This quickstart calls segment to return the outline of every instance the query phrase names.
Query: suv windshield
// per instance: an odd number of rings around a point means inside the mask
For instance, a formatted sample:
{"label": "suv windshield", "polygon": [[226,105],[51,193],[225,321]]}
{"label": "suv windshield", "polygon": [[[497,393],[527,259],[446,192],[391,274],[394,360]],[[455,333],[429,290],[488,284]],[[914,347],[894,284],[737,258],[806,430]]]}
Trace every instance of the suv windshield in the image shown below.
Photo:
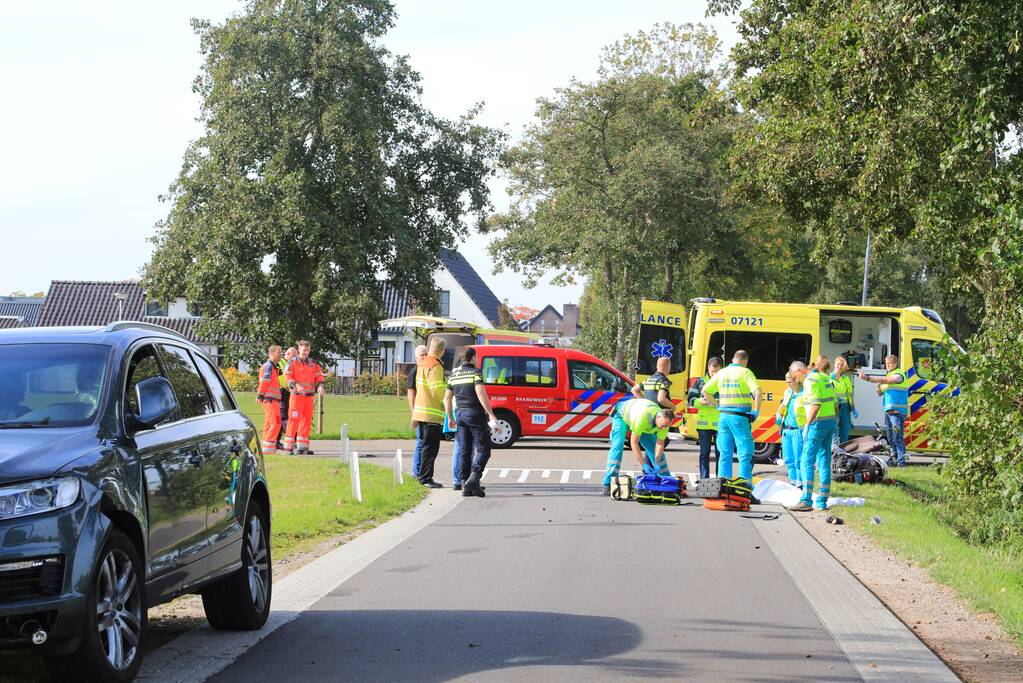
{"label": "suv windshield", "polygon": [[64,427],[85,425],[92,421],[97,411],[105,378],[110,349],[106,346],[86,344],[44,344],[0,344],[0,428]]}

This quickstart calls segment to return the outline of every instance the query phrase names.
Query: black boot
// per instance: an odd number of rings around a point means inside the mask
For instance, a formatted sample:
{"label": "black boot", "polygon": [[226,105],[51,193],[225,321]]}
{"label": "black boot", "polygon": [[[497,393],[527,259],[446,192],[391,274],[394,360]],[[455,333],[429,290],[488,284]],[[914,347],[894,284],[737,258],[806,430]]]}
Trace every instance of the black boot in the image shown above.
{"label": "black boot", "polygon": [[473,471],[463,485],[463,496],[467,493],[471,496],[485,497],[485,493],[480,486],[480,473]]}

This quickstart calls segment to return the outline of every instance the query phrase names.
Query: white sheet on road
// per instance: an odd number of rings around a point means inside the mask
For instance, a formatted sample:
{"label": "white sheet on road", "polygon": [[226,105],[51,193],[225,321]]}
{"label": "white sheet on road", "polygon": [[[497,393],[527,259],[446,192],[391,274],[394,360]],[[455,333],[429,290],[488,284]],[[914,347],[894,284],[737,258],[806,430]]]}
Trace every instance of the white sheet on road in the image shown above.
{"label": "white sheet on road", "polygon": [[802,494],[801,489],[787,482],[773,479],[762,479],[754,485],[753,494],[761,503],[773,503],[780,504],[787,507],[798,503]]}

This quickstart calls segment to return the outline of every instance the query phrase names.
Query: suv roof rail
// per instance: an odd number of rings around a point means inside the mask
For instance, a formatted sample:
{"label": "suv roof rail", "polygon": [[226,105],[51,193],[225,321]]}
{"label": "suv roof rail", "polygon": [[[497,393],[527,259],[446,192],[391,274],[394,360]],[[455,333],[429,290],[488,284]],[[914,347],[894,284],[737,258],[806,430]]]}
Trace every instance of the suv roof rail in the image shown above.
{"label": "suv roof rail", "polygon": [[169,328],[157,324],[138,321],[123,320],[112,322],[105,327],[105,332],[111,332],[128,329],[141,329],[155,331],[171,335],[183,339],[187,339],[179,333]]}

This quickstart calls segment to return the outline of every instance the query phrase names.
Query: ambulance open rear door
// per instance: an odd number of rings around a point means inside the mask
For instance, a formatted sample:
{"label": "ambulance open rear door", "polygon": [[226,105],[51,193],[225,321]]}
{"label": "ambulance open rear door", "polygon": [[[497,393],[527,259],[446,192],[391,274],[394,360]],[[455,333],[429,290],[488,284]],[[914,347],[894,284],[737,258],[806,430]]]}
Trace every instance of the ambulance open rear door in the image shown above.
{"label": "ambulance open rear door", "polygon": [[[671,381],[671,396],[676,405],[685,406],[688,377],[688,358],[686,341],[687,317],[685,307],[679,304],[650,300],[641,300],[641,306],[638,350],[635,368],[637,382],[641,382],[655,372],[658,359],[664,357],[670,359],[671,363],[668,376]],[[679,425],[685,417],[685,411],[680,409]]]}

